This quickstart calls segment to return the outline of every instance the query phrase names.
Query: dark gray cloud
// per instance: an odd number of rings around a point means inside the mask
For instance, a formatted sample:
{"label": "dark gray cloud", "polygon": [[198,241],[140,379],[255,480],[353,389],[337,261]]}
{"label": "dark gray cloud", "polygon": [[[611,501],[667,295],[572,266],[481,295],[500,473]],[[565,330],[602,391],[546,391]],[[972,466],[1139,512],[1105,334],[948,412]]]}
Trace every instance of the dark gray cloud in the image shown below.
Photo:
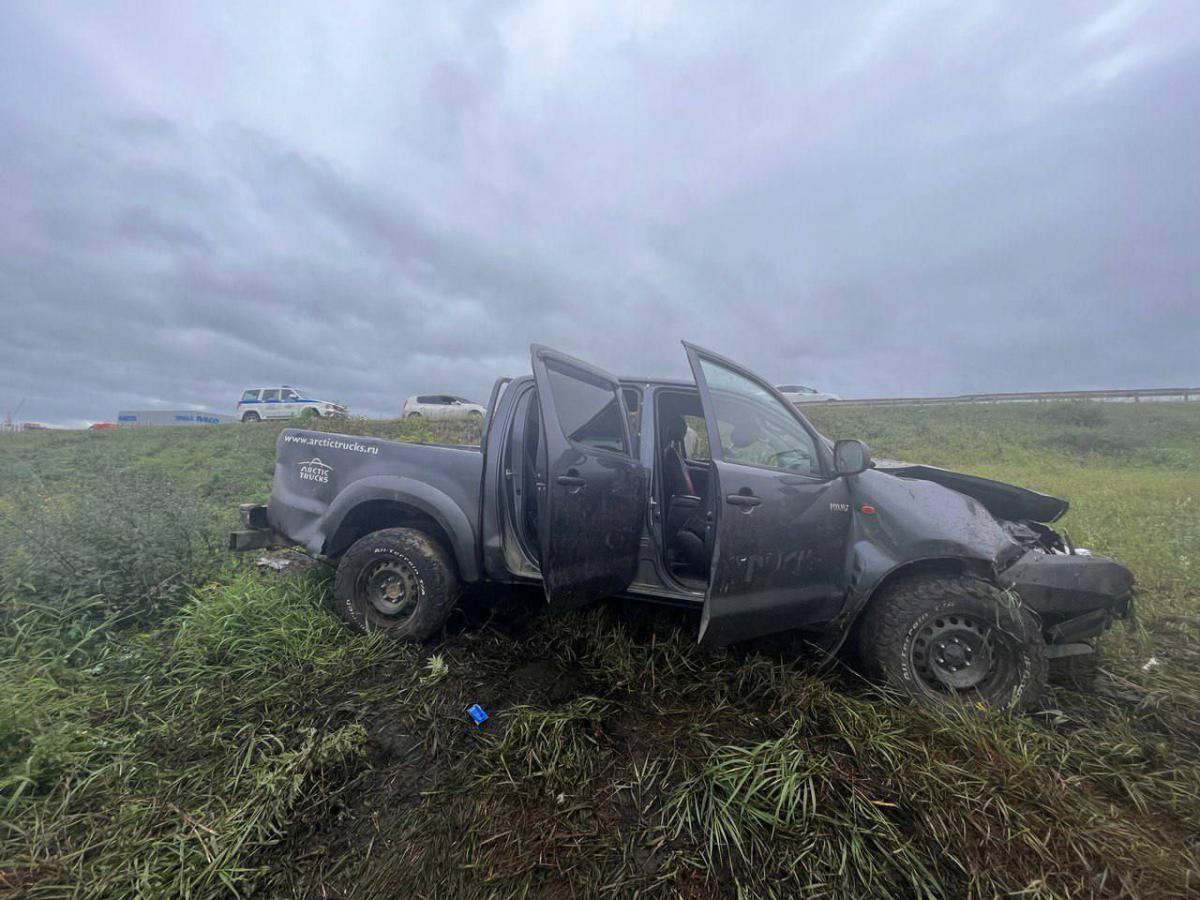
{"label": "dark gray cloud", "polygon": [[196,405],[225,410],[248,384],[292,382],[371,414],[396,413],[405,395],[438,389],[483,398],[494,376],[526,372],[528,343],[548,343],[620,372],[684,374],[679,337],[713,347],[780,381],[807,381],[847,395],[1196,384],[1200,321],[1200,10],[1190,3],[968,4],[953,3],[709,5],[663,3],[289,4],[286,9],[151,2],[5,8],[0,21],[0,408],[25,398],[29,418],[67,423],[111,418],[119,407]]}

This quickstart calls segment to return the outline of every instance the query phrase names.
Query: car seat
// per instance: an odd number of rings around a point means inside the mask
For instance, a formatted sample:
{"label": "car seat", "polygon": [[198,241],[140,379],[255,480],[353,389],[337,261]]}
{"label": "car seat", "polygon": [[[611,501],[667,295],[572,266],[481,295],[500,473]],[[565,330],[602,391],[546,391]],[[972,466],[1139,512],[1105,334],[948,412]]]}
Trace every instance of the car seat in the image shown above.
{"label": "car seat", "polygon": [[663,462],[664,485],[666,496],[665,536],[667,545],[676,560],[682,563],[693,574],[706,578],[709,564],[709,552],[707,512],[703,497],[697,492],[687,466],[683,443],[687,428],[685,419],[681,415],[669,421],[664,433]]}

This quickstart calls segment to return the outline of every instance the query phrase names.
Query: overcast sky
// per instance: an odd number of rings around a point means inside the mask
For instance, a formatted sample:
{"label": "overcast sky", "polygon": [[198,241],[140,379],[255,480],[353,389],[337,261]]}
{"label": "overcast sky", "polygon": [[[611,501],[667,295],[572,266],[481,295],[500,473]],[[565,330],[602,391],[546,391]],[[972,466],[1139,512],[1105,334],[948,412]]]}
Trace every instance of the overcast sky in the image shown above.
{"label": "overcast sky", "polygon": [[528,373],[529,342],[548,343],[617,373],[683,375],[682,337],[736,358],[776,382],[804,382],[849,396],[1200,384],[1200,3],[1186,2],[619,3],[178,3],[150,2],[6,3],[0,11],[0,413],[27,396],[21,417],[64,424],[113,419],[118,408],[201,407],[228,412],[244,387],[289,382],[368,414],[395,414],[408,394],[441,390],[484,400],[494,376]]}

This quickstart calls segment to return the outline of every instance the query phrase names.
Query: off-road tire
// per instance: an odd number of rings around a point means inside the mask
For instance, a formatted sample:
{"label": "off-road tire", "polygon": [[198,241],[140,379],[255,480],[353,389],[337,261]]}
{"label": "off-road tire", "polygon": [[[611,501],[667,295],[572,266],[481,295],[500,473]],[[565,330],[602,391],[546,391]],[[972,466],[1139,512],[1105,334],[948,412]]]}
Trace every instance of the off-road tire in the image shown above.
{"label": "off-road tire", "polygon": [[[1047,680],[1047,663],[1038,620],[1014,596],[985,581],[967,576],[941,575],[918,575],[885,587],[880,595],[873,598],[860,626],[858,643],[859,661],[867,673],[915,700],[951,708],[980,709],[1021,713],[1033,706],[1042,694]],[[981,630],[990,637],[986,675],[978,684],[959,690],[942,684],[932,655],[936,652],[930,638],[961,625],[964,636]]]}
{"label": "off-road tire", "polygon": [[248,411],[243,416],[241,421],[244,423],[252,423],[261,421],[259,414],[253,411]]}
{"label": "off-road tire", "polygon": [[[381,631],[394,639],[416,642],[427,640],[440,632],[459,595],[459,583],[454,567],[444,549],[424,532],[408,528],[392,528],[378,531],[365,536],[352,545],[339,562],[334,581],[333,612],[353,629],[362,633]],[[378,579],[386,577],[392,572],[403,586],[397,601],[404,609],[392,616],[382,612],[379,603],[389,604],[388,598],[379,596]]]}
{"label": "off-road tire", "polygon": [[423,418],[422,414],[418,412],[412,412],[407,414],[406,418],[410,420],[418,419],[418,420]]}

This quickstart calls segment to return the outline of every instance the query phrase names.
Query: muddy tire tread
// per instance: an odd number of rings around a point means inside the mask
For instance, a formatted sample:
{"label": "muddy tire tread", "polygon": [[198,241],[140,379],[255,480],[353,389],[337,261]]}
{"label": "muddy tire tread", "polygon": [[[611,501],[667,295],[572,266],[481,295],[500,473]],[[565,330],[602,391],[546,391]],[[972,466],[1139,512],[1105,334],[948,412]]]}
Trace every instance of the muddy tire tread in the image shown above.
{"label": "muddy tire tread", "polygon": [[[985,610],[996,605],[1004,592],[991,583],[966,575],[936,574],[920,574],[887,585],[879,596],[872,599],[859,629],[857,652],[860,665],[869,677],[884,682],[918,700],[926,699],[902,670],[902,654],[906,653],[905,640],[914,622],[929,611],[959,603]],[[1015,713],[1024,712],[1037,703],[1046,685],[1048,669],[1038,624],[1028,610],[1019,607],[1012,611],[1021,621],[1023,628],[1037,639],[1022,644],[1030,660],[1030,672],[1024,688],[1003,708]]]}
{"label": "muddy tire tread", "polygon": [[[377,629],[398,640],[417,642],[428,640],[440,633],[459,596],[459,583],[455,569],[446,550],[425,532],[411,528],[390,528],[371,533],[357,540],[340,559],[335,576],[331,603],[333,613],[353,630],[363,634]],[[355,595],[355,585],[360,569],[380,553],[393,553],[410,561],[421,582],[423,593],[413,614],[402,627],[391,629],[373,627],[360,608],[360,600]]]}

